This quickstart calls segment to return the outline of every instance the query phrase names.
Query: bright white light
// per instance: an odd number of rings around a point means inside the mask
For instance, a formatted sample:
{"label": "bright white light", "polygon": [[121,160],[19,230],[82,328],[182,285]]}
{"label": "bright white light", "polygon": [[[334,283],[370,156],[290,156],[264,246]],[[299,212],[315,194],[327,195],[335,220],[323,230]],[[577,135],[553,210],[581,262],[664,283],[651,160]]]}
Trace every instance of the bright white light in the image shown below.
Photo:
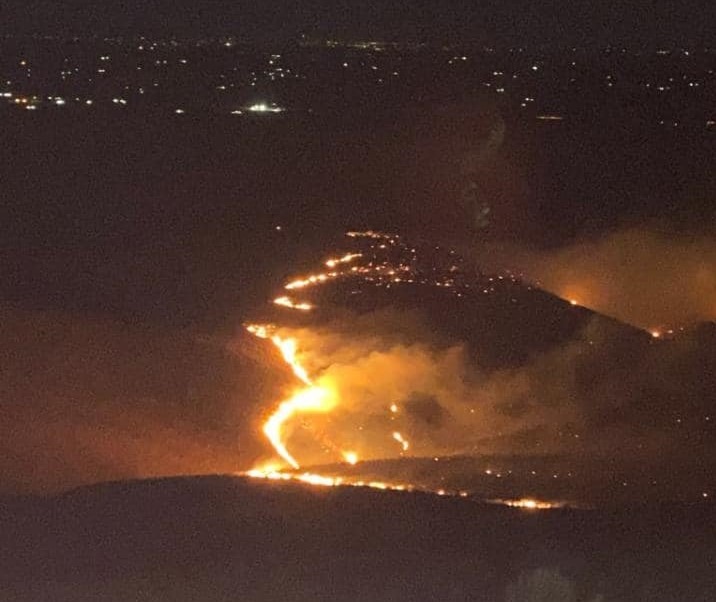
{"label": "bright white light", "polygon": [[348,452],[343,452],[343,457],[348,464],[355,465],[358,461],[358,457],[356,453],[351,451],[346,451]]}
{"label": "bright white light", "polygon": [[284,111],[285,109],[274,104],[268,104],[264,102],[259,102],[261,103],[256,103],[249,106],[248,110],[252,112],[263,113],[279,113]]}

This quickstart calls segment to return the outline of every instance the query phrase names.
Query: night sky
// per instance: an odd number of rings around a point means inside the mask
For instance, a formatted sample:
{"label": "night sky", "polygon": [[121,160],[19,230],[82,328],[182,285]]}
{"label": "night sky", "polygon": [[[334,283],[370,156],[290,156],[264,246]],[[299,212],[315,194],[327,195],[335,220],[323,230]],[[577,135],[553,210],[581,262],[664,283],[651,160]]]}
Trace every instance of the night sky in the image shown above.
{"label": "night sky", "polygon": [[622,44],[626,45],[687,43],[712,44],[716,17],[716,5],[708,0],[610,2],[582,0],[520,0],[473,2],[463,0],[398,2],[394,1],[313,0],[301,2],[286,0],[264,2],[238,1],[139,0],[94,2],[83,0],[11,0],[3,4],[0,31],[12,33],[122,34],[169,34],[181,36],[234,35],[256,40],[291,39],[303,34],[352,38],[376,38],[421,41],[472,41],[501,44]]}

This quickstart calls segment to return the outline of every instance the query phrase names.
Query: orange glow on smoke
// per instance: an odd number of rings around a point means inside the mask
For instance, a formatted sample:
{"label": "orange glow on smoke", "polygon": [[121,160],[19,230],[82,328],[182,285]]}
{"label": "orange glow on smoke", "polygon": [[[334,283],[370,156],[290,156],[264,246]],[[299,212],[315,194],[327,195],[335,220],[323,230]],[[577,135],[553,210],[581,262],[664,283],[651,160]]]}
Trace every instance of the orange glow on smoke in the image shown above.
{"label": "orange glow on smoke", "polygon": [[277,409],[265,422],[262,430],[271,443],[277,453],[290,465],[297,470],[300,466],[298,462],[285,446],[283,430],[285,425],[297,415],[307,413],[317,413],[330,411],[336,404],[335,394],[331,388],[314,384],[309,377],[305,369],[297,358],[297,341],[292,338],[283,338],[276,334],[269,334],[270,327],[263,325],[248,325],[247,330],[256,336],[263,339],[270,339],[280,352],[284,360],[291,368],[294,374],[305,386],[280,403]]}
{"label": "orange glow on smoke", "polygon": [[[262,425],[262,431],[281,461],[256,467],[242,475],[252,478],[274,481],[289,481],[324,487],[350,486],[395,491],[417,491],[443,496],[470,497],[467,491],[442,489],[435,490],[414,483],[391,483],[375,480],[361,480],[344,467],[341,476],[328,476],[300,470],[301,464],[289,449],[290,427],[298,419],[310,415],[329,413],[338,406],[339,382],[333,382],[330,378],[338,378],[335,373],[309,374],[299,350],[301,344],[305,353],[306,340],[302,341],[292,336],[284,336],[285,332],[271,324],[250,324],[245,328],[254,336],[271,342],[294,375],[300,382],[286,399],[281,400]],[[340,278],[360,278],[372,283],[385,284],[417,282],[417,275],[412,270],[410,263],[405,261],[394,265],[386,261],[376,261],[368,256],[362,261],[355,261],[363,257],[363,253],[348,253],[325,261],[324,265],[331,271],[323,271],[289,281],[283,288],[289,291],[322,285]],[[383,249],[401,244],[398,236],[374,231],[346,233],[351,238],[369,239],[373,248]],[[319,435],[325,450],[331,449],[345,464],[353,466],[360,462],[358,453],[335,444],[323,435]],[[530,499],[515,500],[493,500],[493,502],[528,510],[539,510],[561,506],[557,504]],[[294,310],[309,311],[315,308],[313,304],[283,294],[272,300],[275,305]],[[395,430],[384,435],[399,444],[401,457],[413,448],[403,432]],[[423,280],[419,282],[453,290],[455,283],[452,271],[449,276],[431,281]],[[389,403],[390,421],[401,421],[402,409],[395,403]],[[415,255],[415,248],[409,251]]]}

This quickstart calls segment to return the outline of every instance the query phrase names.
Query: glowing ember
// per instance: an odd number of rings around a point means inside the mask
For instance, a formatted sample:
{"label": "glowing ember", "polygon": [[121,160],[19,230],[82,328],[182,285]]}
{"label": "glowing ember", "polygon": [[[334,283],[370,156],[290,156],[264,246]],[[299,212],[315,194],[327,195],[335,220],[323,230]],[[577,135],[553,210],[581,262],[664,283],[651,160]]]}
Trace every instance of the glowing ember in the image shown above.
{"label": "glowing ember", "polygon": [[409,442],[398,432],[393,432],[392,435],[393,439],[400,443],[402,447],[403,452],[407,451],[409,448]]}
{"label": "glowing ember", "polygon": [[347,451],[348,452],[343,452],[343,457],[348,464],[355,465],[358,461],[358,457],[356,453],[355,452]]}
{"label": "glowing ember", "polygon": [[505,505],[510,507],[528,510],[540,510],[555,509],[564,507],[564,504],[556,502],[552,502],[542,501],[530,498],[522,498],[515,500],[491,500],[491,503],[495,503]]}
{"label": "glowing ember", "polygon": [[286,296],[282,296],[273,300],[274,304],[292,309],[304,311],[311,311],[314,307],[312,304],[304,302],[297,302],[293,301],[290,297]]}
{"label": "glowing ember", "polygon": [[338,259],[330,259],[325,262],[325,265],[330,268],[333,268],[340,264],[348,263],[356,259],[361,257],[363,255],[360,253],[349,253]]}
{"label": "glowing ember", "polygon": [[329,487],[347,486],[348,487],[362,487],[382,490],[399,491],[414,491],[413,487],[409,485],[398,484],[394,484],[378,481],[365,482],[360,480],[353,480],[342,477],[331,477],[308,472],[300,473],[284,472],[277,470],[269,470],[253,469],[243,473],[239,473],[243,476],[259,479],[278,481],[294,481],[313,485]]}
{"label": "glowing ember", "polygon": [[335,278],[339,275],[337,272],[330,272],[328,273],[322,273],[309,276],[307,278],[295,280],[286,284],[284,288],[287,290],[301,289],[312,285],[324,283],[330,279]]}
{"label": "glowing ember", "polygon": [[[298,473],[288,472],[267,468],[265,469],[253,469],[239,475],[252,478],[273,481],[298,482],[314,486],[329,487],[354,487],[375,489],[383,491],[408,492],[418,492],[445,497],[469,499],[470,495],[467,491],[461,490],[457,491],[443,489],[433,490],[406,484],[400,484],[377,481],[369,481],[355,480],[349,477],[332,477],[309,472]],[[492,504],[497,504],[525,510],[547,510],[565,508],[566,504],[562,502],[551,502],[528,498],[515,499],[517,500],[503,499],[488,500]]]}

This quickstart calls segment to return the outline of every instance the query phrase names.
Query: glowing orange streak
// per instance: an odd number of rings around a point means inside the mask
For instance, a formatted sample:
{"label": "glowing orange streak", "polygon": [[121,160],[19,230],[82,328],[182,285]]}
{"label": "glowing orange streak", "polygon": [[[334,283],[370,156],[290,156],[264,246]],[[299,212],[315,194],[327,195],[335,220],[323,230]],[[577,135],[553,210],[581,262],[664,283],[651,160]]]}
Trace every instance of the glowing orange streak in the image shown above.
{"label": "glowing orange streak", "polygon": [[259,325],[248,325],[247,330],[259,338],[271,340],[281,353],[284,360],[291,368],[295,376],[307,386],[298,391],[289,398],[281,402],[277,410],[268,418],[263,427],[263,431],[278,454],[296,470],[301,466],[289,452],[283,440],[282,432],[285,424],[297,414],[311,412],[324,412],[330,410],[335,404],[332,392],[327,388],[315,385],[311,380],[296,356],[297,346],[295,339],[285,339],[276,334],[271,335],[267,326]]}
{"label": "glowing orange streak", "polygon": [[349,253],[337,259],[330,259],[325,262],[325,265],[330,268],[334,268],[339,264],[348,263],[354,260],[354,259],[362,257],[362,253]]}
{"label": "glowing orange streak", "polygon": [[404,452],[408,450],[409,448],[409,442],[397,431],[392,434],[393,439],[400,443]]}
{"label": "glowing orange streak", "polygon": [[323,283],[332,278],[338,277],[340,273],[334,272],[330,272],[328,273],[315,274],[302,279],[298,279],[288,283],[283,287],[287,290],[291,290],[303,288],[319,283]]}
{"label": "glowing orange streak", "polygon": [[488,500],[492,503],[500,504],[515,508],[518,508],[528,510],[540,510],[557,509],[565,507],[565,503],[561,502],[553,502],[545,501],[529,498],[520,498],[522,499],[510,500],[500,499],[492,500]]}
{"label": "glowing orange streak", "polygon": [[315,308],[312,304],[305,302],[297,302],[293,300],[287,296],[282,296],[273,300],[274,304],[292,309],[304,311],[309,311]]}
{"label": "glowing orange streak", "polygon": [[321,387],[311,386],[300,391],[288,399],[280,403],[279,407],[269,418],[264,425],[263,431],[268,438],[279,455],[295,469],[301,467],[296,460],[288,451],[282,440],[282,430],[284,425],[298,413],[326,411],[330,406],[328,401],[329,392]]}
{"label": "glowing orange streak", "polygon": [[[354,480],[350,477],[331,477],[308,472],[300,473],[288,473],[268,468],[264,470],[256,469],[240,474],[251,478],[275,481],[295,481],[321,487],[363,487],[385,491],[411,492],[416,491],[441,496],[449,497],[472,498],[471,494],[463,490],[448,490],[442,489],[434,490],[407,484],[400,484],[377,481],[370,481]],[[573,506],[565,502],[557,501],[546,501],[530,498],[520,499],[499,499],[485,500],[489,503],[496,504],[529,511],[559,509]]]}

